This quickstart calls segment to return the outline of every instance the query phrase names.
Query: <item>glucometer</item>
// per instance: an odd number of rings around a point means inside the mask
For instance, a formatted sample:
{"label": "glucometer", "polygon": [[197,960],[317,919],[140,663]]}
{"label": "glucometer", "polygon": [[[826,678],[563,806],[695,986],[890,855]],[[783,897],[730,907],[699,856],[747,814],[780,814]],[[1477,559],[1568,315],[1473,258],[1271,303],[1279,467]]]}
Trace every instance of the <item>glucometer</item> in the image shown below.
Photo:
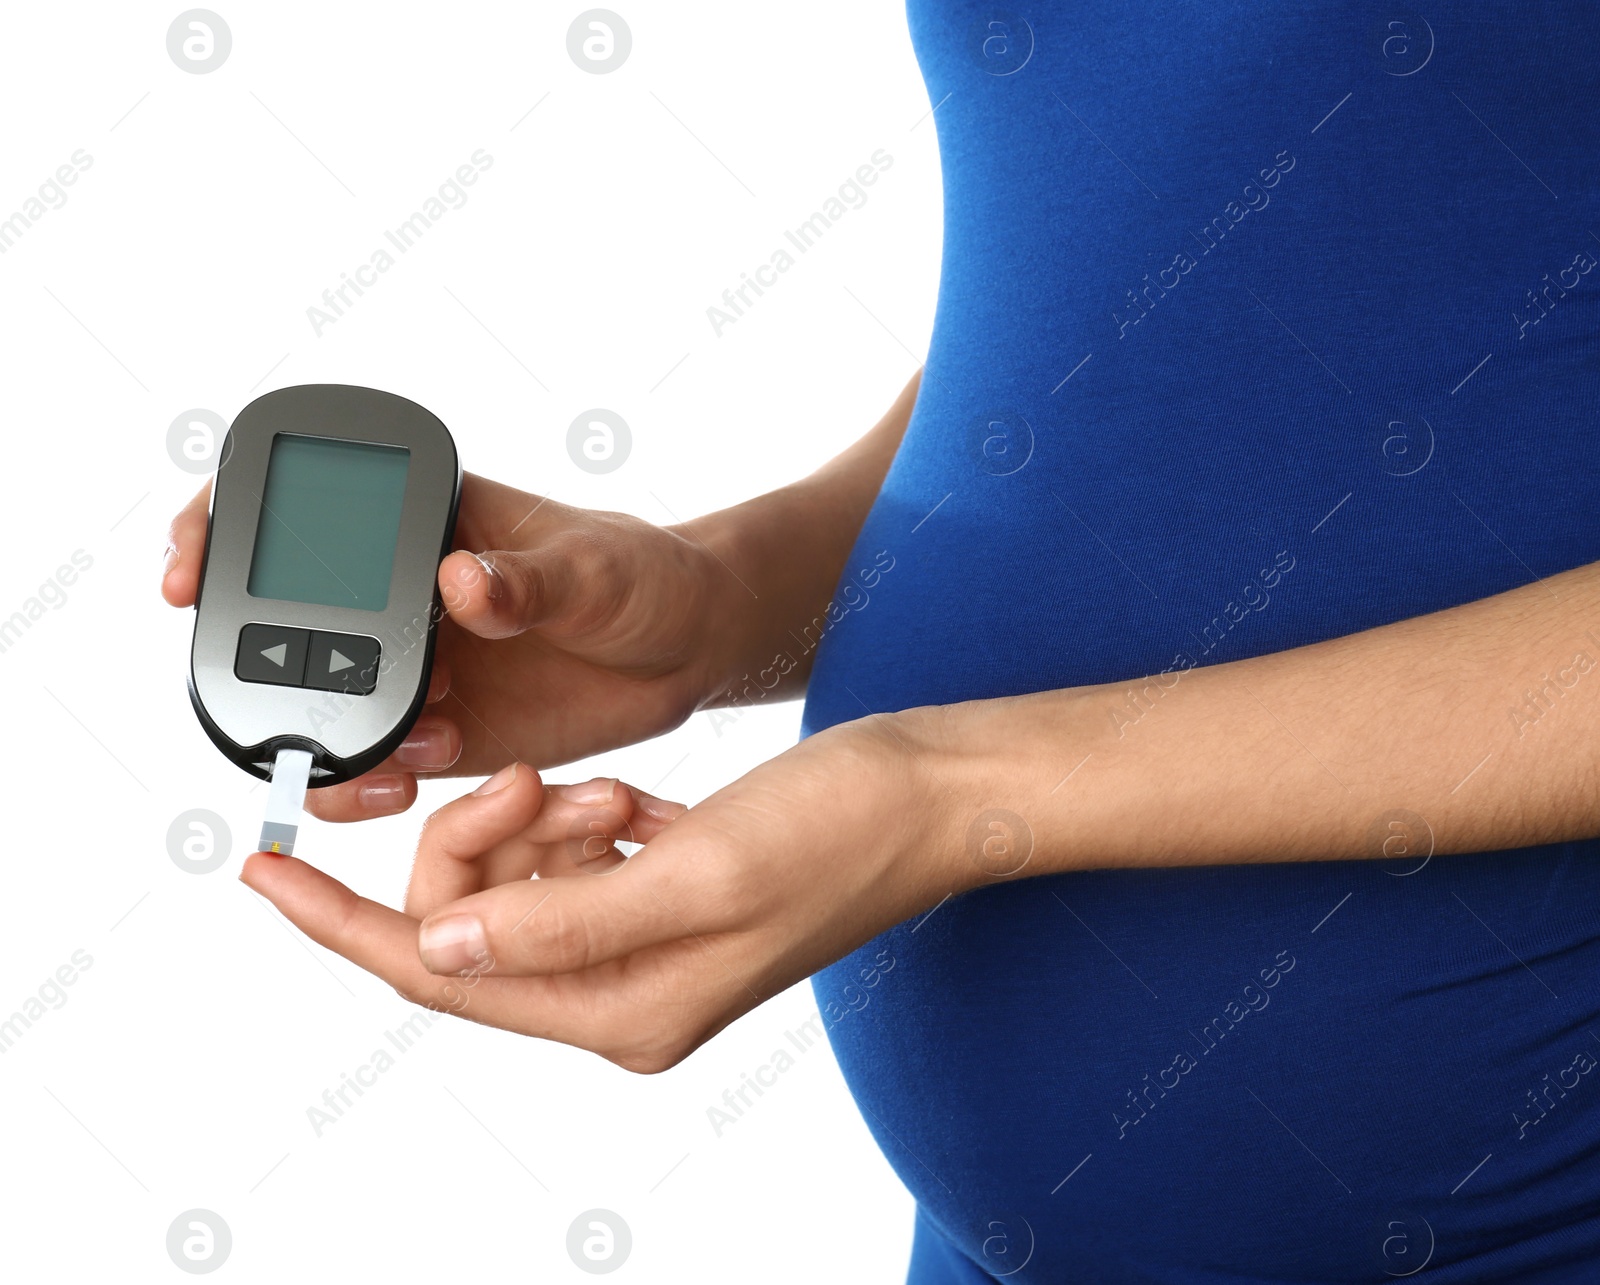
{"label": "glucometer", "polygon": [[451,550],[461,484],[461,468],[450,432],[436,416],[404,397],[352,385],[305,385],[268,392],[240,411],[224,440],[211,498],[205,554],[198,591],[189,680],[191,703],[210,739],[235,765],[272,783],[261,848],[291,852],[305,789],[341,783],[373,768],[398,747],[426,700],[440,610],[438,564]]}

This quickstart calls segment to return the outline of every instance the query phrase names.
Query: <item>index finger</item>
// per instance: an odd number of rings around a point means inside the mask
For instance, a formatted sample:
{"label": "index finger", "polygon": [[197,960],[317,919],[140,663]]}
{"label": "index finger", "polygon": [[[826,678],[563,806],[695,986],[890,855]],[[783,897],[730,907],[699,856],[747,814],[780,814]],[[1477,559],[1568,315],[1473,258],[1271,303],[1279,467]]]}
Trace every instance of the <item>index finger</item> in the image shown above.
{"label": "index finger", "polygon": [[632,978],[618,971],[611,977],[496,977],[496,959],[485,955],[454,976],[434,974],[424,967],[418,952],[418,920],[361,896],[338,881],[295,858],[256,853],[247,858],[239,879],[273,905],[309,938],[383,980],[411,1002],[502,1029],[591,1049],[615,1061],[629,1056],[640,1038],[640,1004],[663,990],[660,976]]}
{"label": "index finger", "polygon": [[[486,1005],[477,1004],[467,1013],[469,995],[455,979],[433,975],[422,965],[417,948],[418,921],[402,912],[364,898],[330,876],[294,858],[257,854],[248,857],[239,877],[250,888],[267,899],[313,941],[341,955],[395,988],[403,997],[430,1008],[446,1010],[509,1029],[517,1029],[515,1007],[502,1002],[493,1016],[485,1012]],[[494,962],[486,957],[480,966],[485,972]]]}
{"label": "index finger", "polygon": [[202,488],[174,518],[169,528],[168,543],[161,588],[164,599],[174,607],[193,606],[197,595],[201,565],[205,546],[210,494],[212,482],[209,478]]}

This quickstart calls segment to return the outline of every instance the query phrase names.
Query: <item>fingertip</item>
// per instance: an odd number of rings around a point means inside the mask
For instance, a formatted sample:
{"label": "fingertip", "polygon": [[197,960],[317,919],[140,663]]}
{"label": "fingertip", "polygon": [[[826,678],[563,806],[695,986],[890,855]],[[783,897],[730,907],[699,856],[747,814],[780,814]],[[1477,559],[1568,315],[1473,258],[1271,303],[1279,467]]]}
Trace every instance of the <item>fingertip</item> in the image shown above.
{"label": "fingertip", "polygon": [[632,787],[636,805],[640,811],[654,820],[663,823],[669,823],[679,818],[689,810],[686,804],[662,799],[636,788]]}
{"label": "fingertip", "polygon": [[625,790],[629,802],[628,839],[636,843],[645,844],[655,839],[688,810],[686,805],[661,799],[638,788],[623,784],[617,793],[621,796]]}
{"label": "fingertip", "polygon": [[544,807],[546,788],[539,773],[527,764],[514,762],[507,765],[472,792],[477,796],[496,796],[489,800],[498,806],[511,808],[525,823],[535,817]]}
{"label": "fingertip", "polygon": [[161,584],[161,596],[170,607],[181,608],[193,606],[195,598],[192,588],[188,588],[173,576],[165,576]]}
{"label": "fingertip", "polygon": [[505,600],[505,586],[503,577],[491,560],[468,551],[458,550],[449,555],[441,562],[438,579],[441,595],[450,616],[466,627],[477,633],[475,626],[492,617],[496,605]]}
{"label": "fingertip", "polygon": [[565,844],[577,839],[602,836],[608,840],[638,841],[633,830],[636,811],[630,786],[614,778],[605,777],[581,783],[565,783],[546,786],[542,804],[525,837],[531,842]]}
{"label": "fingertip", "polygon": [[452,800],[433,812],[424,823],[418,847],[418,865],[434,855],[442,855],[463,863],[476,861],[498,844],[526,828],[540,812],[544,790],[537,773],[526,765],[514,762],[505,766],[474,790]]}
{"label": "fingertip", "polygon": [[616,805],[620,807],[631,808],[630,787],[613,777],[598,777],[586,782],[558,785],[550,787],[554,794],[569,803],[599,807]]}
{"label": "fingertip", "polygon": [[549,787],[554,794],[569,803],[604,809],[615,814],[623,820],[648,821],[664,825],[679,818],[688,811],[687,805],[659,798],[635,786],[614,778],[597,778],[589,782]]}
{"label": "fingertip", "polygon": [[514,794],[521,793],[531,788],[536,788],[542,798],[544,788],[538,773],[527,765],[515,761],[501,768],[471,792],[472,796],[487,796],[510,791]]}
{"label": "fingertip", "polygon": [[241,882],[270,901],[274,899],[271,891],[276,887],[283,868],[296,860],[285,855],[258,851],[248,855],[242,866],[238,877]]}

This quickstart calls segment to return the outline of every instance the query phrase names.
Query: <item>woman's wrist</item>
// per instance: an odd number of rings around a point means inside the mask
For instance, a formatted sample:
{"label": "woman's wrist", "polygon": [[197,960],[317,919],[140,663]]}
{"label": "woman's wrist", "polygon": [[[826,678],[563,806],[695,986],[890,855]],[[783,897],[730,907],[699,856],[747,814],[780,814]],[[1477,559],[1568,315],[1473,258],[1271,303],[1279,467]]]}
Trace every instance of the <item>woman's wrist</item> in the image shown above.
{"label": "woman's wrist", "polygon": [[[702,633],[703,679],[699,708],[729,707],[786,699],[803,692],[818,643],[838,613],[833,599],[845,577],[846,563],[911,417],[920,383],[918,371],[879,422],[849,448],[809,476],[744,503],[697,518],[674,529],[704,555],[708,605]],[[882,573],[876,564],[864,569],[867,583]]]}
{"label": "woman's wrist", "polygon": [[[1106,736],[1104,702],[1095,699],[1099,689],[1086,688],[919,708],[881,716],[886,742],[895,745],[925,783],[926,832],[919,840],[930,859],[942,865],[953,891],[1080,867],[1086,854],[1105,846],[1119,806],[1112,790],[1082,791],[1073,787],[1094,757],[1111,758],[1114,738]],[[1101,773],[1101,786],[1112,784],[1116,775]]]}
{"label": "woman's wrist", "polygon": [[812,599],[830,594],[844,556],[819,545],[797,511],[803,507],[784,488],[730,509],[710,513],[674,529],[693,545],[703,562],[701,572],[706,604],[702,616],[697,706],[706,709],[783,699],[802,691],[810,660],[803,667],[791,654],[795,648],[788,632],[801,629]]}

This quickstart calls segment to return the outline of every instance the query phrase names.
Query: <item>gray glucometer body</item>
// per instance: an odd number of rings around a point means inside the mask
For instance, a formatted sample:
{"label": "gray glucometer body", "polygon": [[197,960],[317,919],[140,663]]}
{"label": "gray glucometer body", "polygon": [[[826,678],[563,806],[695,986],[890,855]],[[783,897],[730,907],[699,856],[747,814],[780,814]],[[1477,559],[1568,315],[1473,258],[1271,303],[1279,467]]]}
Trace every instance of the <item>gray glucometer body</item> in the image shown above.
{"label": "gray glucometer body", "polygon": [[269,780],[277,752],[295,748],[311,753],[310,785],[327,787],[375,767],[400,744],[426,699],[440,607],[436,569],[451,548],[462,479],[457,452],[445,424],[421,406],[389,393],[355,386],[305,385],[266,393],[241,410],[225,438],[214,483],[192,644],[189,691],[199,721],[224,755],[253,775]]}

